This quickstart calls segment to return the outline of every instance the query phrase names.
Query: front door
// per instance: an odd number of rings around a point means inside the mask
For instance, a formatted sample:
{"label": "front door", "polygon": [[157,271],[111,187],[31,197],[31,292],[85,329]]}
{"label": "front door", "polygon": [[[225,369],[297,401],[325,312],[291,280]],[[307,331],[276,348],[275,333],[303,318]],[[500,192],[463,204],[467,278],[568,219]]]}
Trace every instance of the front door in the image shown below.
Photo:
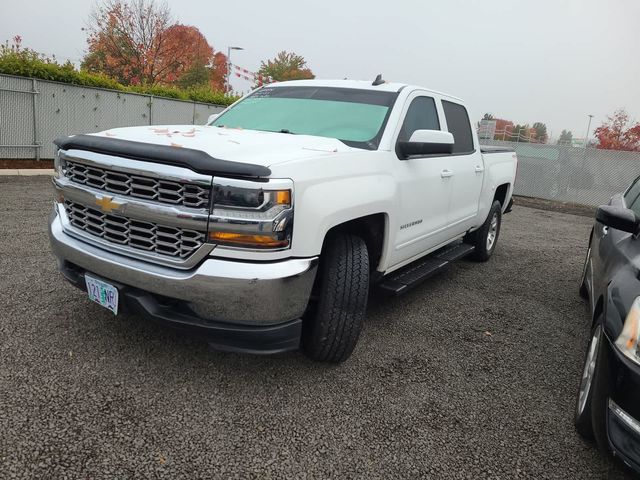
{"label": "front door", "polygon": [[[603,276],[593,276],[592,291],[599,292],[595,295],[591,295],[592,299],[601,293],[606,291],[607,283],[611,275],[619,269],[620,265],[630,264],[637,255],[638,243],[632,234],[606,226],[595,221],[593,236],[592,248],[589,260],[593,263],[591,272],[607,272]],[[632,209],[640,217],[640,178],[638,178],[630,188],[622,195],[616,195],[612,197],[610,204],[617,207]]]}
{"label": "front door", "polygon": [[[407,160],[397,160],[398,164],[396,171],[399,193],[399,222],[395,236],[394,250],[390,259],[390,265],[402,263],[448,240],[448,218],[452,189],[450,166],[450,156],[437,156],[413,157]],[[398,141],[407,141],[414,131],[419,129],[440,130],[438,112],[434,98],[423,95],[418,92],[407,98],[402,126],[398,135]]]}

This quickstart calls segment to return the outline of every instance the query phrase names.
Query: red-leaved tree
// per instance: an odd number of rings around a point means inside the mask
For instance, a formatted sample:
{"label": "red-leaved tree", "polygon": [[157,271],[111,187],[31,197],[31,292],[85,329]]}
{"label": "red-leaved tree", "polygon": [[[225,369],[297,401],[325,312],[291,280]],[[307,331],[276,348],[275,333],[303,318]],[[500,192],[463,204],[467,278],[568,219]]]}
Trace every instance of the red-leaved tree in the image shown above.
{"label": "red-leaved tree", "polygon": [[168,28],[165,34],[166,38],[168,51],[176,53],[170,58],[161,58],[161,62],[167,62],[166,75],[160,79],[160,83],[178,83],[184,87],[200,86],[208,84],[215,90],[224,90],[227,67],[226,55],[220,52],[215,52],[202,33],[196,27],[177,24]]}
{"label": "red-leaved tree", "polygon": [[222,89],[224,82],[220,82],[219,78],[224,78],[226,71],[226,61],[220,62],[221,53],[215,53],[213,48],[197,28],[175,23],[168,6],[164,3],[157,3],[153,0],[105,0],[94,9],[90,17],[87,29],[88,52],[82,63],[82,68],[94,73],[104,73],[127,85],[170,85],[176,83],[190,72],[186,82],[190,86],[201,85],[209,82],[213,88]]}
{"label": "red-leaved tree", "polygon": [[632,121],[627,112],[623,109],[618,109],[613,115],[608,117],[607,121],[595,130],[595,135],[598,140],[597,148],[601,149],[616,150],[635,151],[640,152],[640,123]]}

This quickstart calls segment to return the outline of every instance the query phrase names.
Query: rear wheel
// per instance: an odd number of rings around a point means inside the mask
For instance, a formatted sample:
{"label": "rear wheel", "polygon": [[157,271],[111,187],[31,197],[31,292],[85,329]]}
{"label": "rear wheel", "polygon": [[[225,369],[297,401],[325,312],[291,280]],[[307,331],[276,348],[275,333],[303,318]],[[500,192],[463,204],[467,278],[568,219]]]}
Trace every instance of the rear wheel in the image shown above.
{"label": "rear wheel", "polygon": [[492,255],[496,247],[500,232],[502,215],[502,204],[498,201],[494,201],[487,217],[483,225],[477,230],[468,234],[464,238],[464,242],[474,246],[475,250],[470,256],[477,261],[487,261]]}
{"label": "rear wheel", "polygon": [[302,348],[305,354],[312,359],[320,361],[337,363],[346,360],[351,354],[357,342],[363,325],[368,297],[369,279],[369,259],[366,244],[360,237],[350,234],[337,234],[328,239],[321,257],[321,269],[316,289],[318,300],[308,311],[303,325]]}

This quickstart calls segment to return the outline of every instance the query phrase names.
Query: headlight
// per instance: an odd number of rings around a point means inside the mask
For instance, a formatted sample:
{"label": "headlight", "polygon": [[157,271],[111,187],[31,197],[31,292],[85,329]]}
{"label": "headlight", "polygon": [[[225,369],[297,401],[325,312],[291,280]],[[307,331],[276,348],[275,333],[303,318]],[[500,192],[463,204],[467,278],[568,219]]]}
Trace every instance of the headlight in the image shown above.
{"label": "headlight", "polygon": [[62,164],[59,153],[59,149],[56,149],[56,151],[54,157],[54,174],[57,179],[63,175],[62,168]]}
{"label": "headlight", "polygon": [[637,297],[634,301],[626,317],[622,332],[621,332],[615,342],[616,347],[626,356],[633,361],[640,364],[639,338],[640,336],[640,297]]}
{"label": "headlight", "polygon": [[223,184],[213,184],[213,202],[209,224],[209,241],[221,245],[240,248],[279,250],[290,247],[293,222],[292,181],[288,180],[271,180],[266,183],[262,183],[239,180],[225,180]]}

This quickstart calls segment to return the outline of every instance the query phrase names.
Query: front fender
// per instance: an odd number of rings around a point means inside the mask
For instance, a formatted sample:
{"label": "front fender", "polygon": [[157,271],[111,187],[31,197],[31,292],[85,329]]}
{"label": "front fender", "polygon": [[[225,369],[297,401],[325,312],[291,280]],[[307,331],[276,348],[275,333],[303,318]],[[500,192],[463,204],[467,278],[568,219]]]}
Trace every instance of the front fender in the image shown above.
{"label": "front fender", "polygon": [[[296,250],[296,256],[314,256],[320,254],[325,237],[328,231],[337,225],[369,215],[383,213],[392,218],[389,214],[395,207],[396,197],[396,184],[391,176],[381,174],[334,179],[310,185],[297,193],[297,204],[301,207],[296,212],[296,219],[294,225],[294,245],[299,246]],[[384,246],[389,244],[389,236],[388,220],[384,235]]]}
{"label": "front fender", "polygon": [[638,279],[636,269],[629,265],[620,269],[618,273],[613,277],[607,288],[604,315],[604,326],[605,332],[610,339],[614,341],[621,333],[626,317],[634,301],[640,292],[640,282]]}

